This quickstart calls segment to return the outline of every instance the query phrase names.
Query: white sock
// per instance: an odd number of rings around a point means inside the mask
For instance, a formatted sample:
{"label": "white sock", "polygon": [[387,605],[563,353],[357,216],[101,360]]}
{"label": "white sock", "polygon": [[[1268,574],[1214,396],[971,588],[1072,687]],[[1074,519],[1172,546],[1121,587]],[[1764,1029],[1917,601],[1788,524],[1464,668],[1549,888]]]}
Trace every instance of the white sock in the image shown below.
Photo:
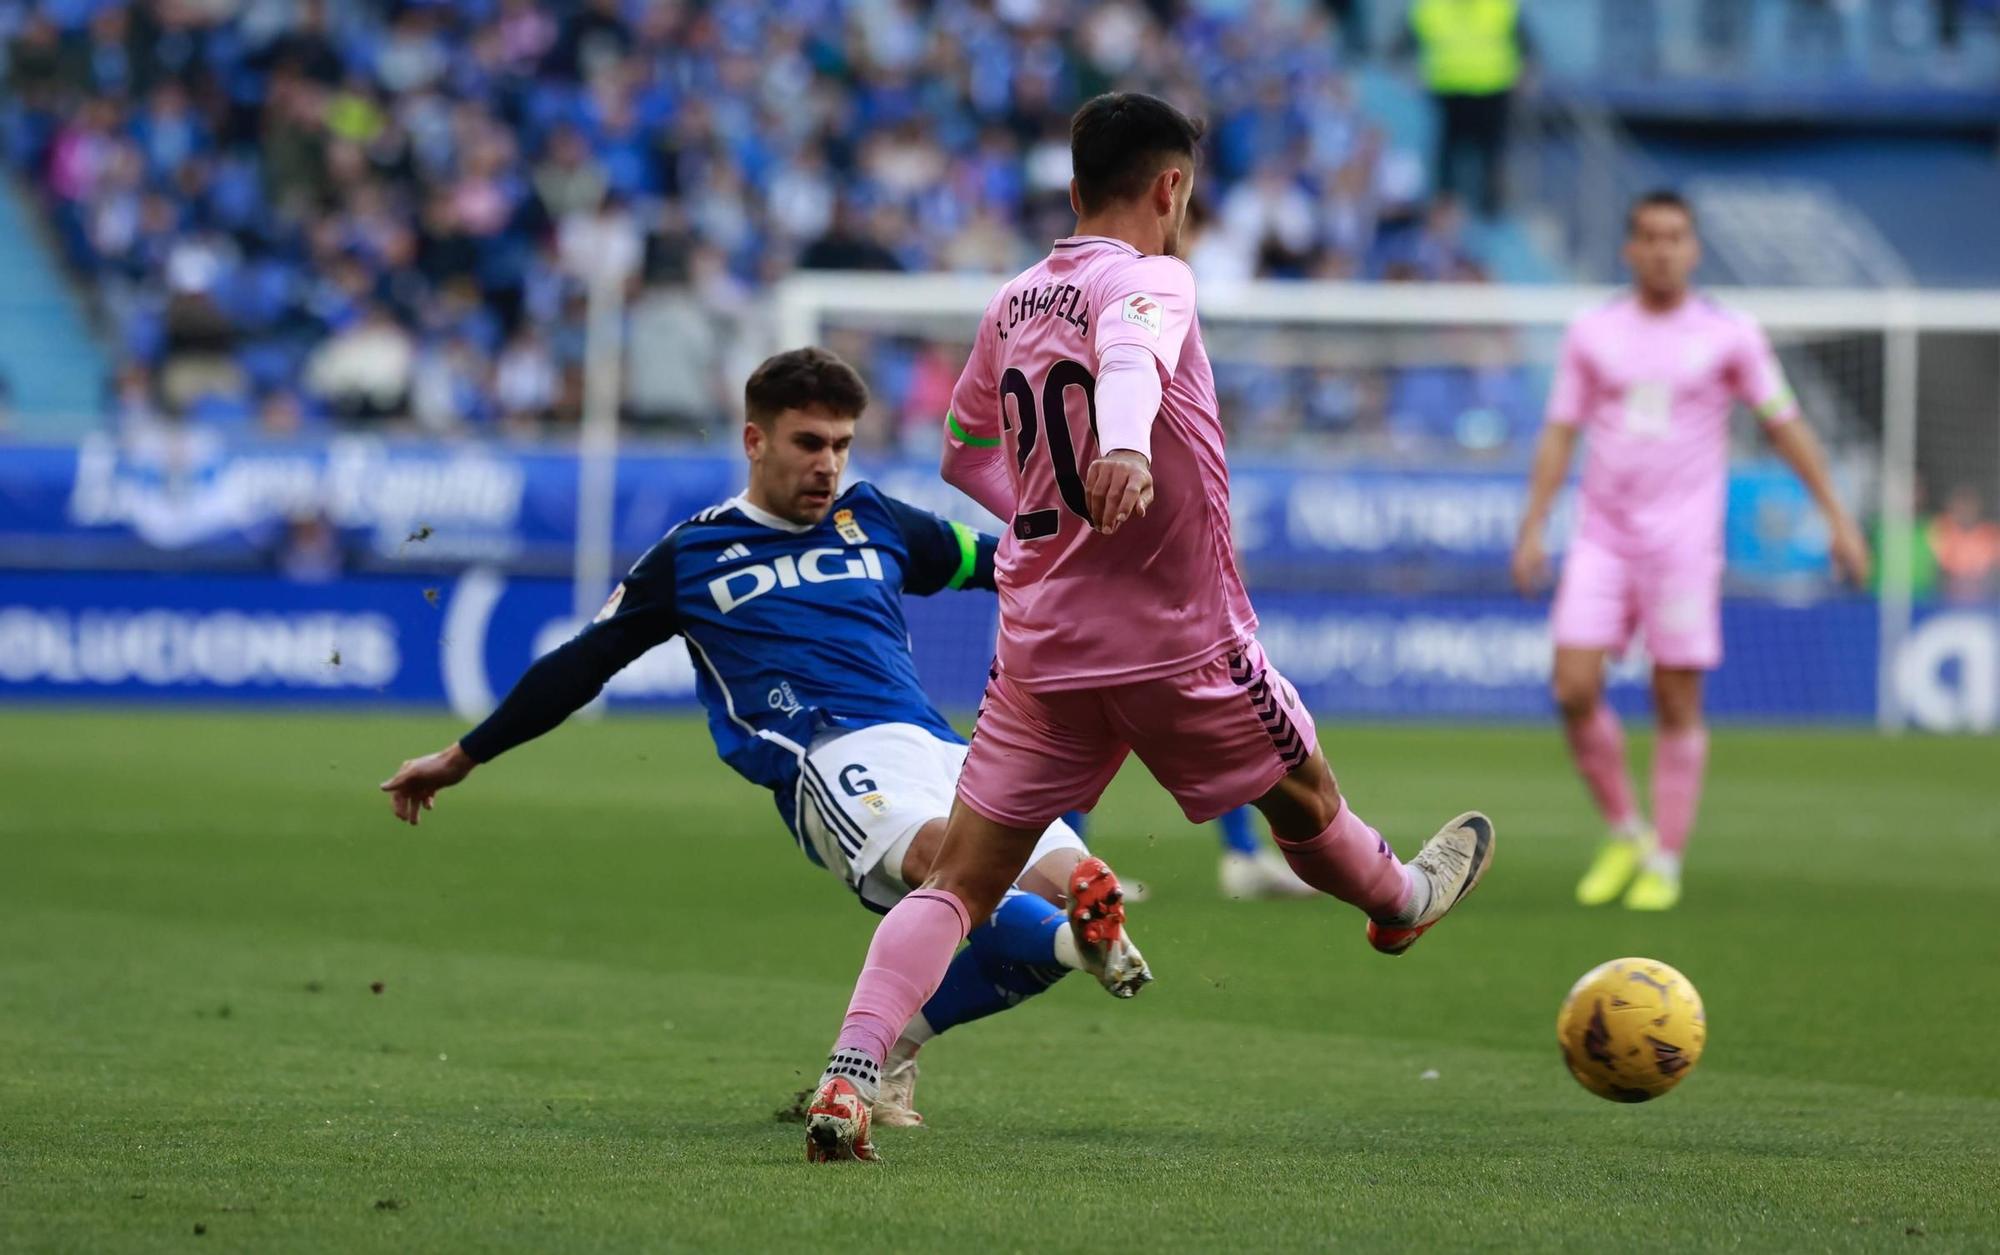
{"label": "white sock", "polygon": [[1053,948],[1055,960],[1062,966],[1071,970],[1086,970],[1071,925],[1066,922],[1056,931]]}
{"label": "white sock", "polygon": [[1616,841],[1637,842],[1644,840],[1649,832],[1643,817],[1636,814],[1612,828],[1611,835]]}
{"label": "white sock", "polygon": [[1392,919],[1384,922],[1395,924],[1409,924],[1420,918],[1430,906],[1432,897],[1432,886],[1429,877],[1413,865],[1404,863],[1406,879],[1412,890],[1408,905]]}
{"label": "white sock", "polygon": [[821,1078],[821,1087],[836,1076],[845,1077],[855,1086],[863,1101],[871,1105],[877,1100],[880,1086],[880,1064],[858,1049],[836,1049],[830,1057],[828,1065]]}
{"label": "white sock", "polygon": [[905,1044],[909,1047],[907,1054],[914,1055],[921,1046],[936,1036],[936,1032],[920,1012],[914,1015],[903,1031],[897,1044],[892,1050],[892,1057],[904,1051]]}
{"label": "white sock", "polygon": [[1645,864],[1647,870],[1660,874],[1675,882],[1679,881],[1681,874],[1681,858],[1679,854],[1656,848],[1647,856]]}

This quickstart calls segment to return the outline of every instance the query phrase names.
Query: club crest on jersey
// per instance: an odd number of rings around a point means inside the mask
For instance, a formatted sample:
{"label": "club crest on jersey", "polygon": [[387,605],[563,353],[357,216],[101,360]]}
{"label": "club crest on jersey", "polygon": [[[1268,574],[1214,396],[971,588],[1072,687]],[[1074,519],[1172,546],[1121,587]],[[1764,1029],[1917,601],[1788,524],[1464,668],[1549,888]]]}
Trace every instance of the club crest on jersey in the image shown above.
{"label": "club crest on jersey", "polygon": [[849,544],[861,544],[867,542],[868,536],[855,520],[852,510],[843,508],[833,513],[833,523],[839,535]]}
{"label": "club crest on jersey", "polygon": [[1134,294],[1125,300],[1121,308],[1121,315],[1124,321],[1142,327],[1157,340],[1161,332],[1163,321],[1162,307],[1156,299],[1144,294]]}
{"label": "club crest on jersey", "polygon": [[609,619],[618,611],[625,593],[625,585],[621,582],[614,589],[605,603],[593,618],[593,623],[602,623]]}

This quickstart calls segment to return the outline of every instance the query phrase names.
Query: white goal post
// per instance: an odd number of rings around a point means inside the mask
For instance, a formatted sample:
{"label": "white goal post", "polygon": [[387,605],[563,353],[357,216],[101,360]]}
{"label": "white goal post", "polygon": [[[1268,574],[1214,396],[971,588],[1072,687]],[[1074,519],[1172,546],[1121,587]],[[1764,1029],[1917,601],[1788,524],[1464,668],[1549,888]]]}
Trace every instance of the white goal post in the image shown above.
{"label": "white goal post", "polygon": [[[1921,440],[1930,440],[1924,463],[1964,464],[1991,499],[2000,499],[2000,458],[1985,466],[2000,420],[2000,389],[1989,390],[1982,373],[1960,388],[1949,420],[1927,417],[1919,370],[1920,347],[1932,336],[1989,338],[2000,347],[2000,291],[1708,289],[1708,296],[1757,317],[1785,357],[1788,345],[1803,346],[1804,370],[1838,376],[1823,390],[1801,385],[1799,364],[1787,362],[1807,411],[1823,432],[1834,418],[1815,405],[1816,396],[1845,398],[1847,435],[1833,444],[1850,465],[1862,464],[1866,473],[1844,480],[1857,512],[1878,519],[1879,554],[1877,720],[1884,732],[1901,731],[1910,721],[1895,669],[1915,614],[1913,566]],[[1605,287],[1334,283],[1256,281],[1202,286],[1199,306],[1213,356],[1220,328],[1238,328],[1248,343],[1269,340],[1275,359],[1291,365],[1312,354],[1312,341],[1362,343],[1382,331],[1401,337],[1397,349],[1348,348],[1345,362],[1368,352],[1410,352],[1409,344],[1471,329],[1524,333],[1535,342],[1528,355],[1546,365],[1559,332],[1574,314],[1614,295]],[[1002,276],[807,272],[788,277],[775,290],[775,330],[784,345],[822,343],[834,326],[858,327],[877,333],[966,341]]]}

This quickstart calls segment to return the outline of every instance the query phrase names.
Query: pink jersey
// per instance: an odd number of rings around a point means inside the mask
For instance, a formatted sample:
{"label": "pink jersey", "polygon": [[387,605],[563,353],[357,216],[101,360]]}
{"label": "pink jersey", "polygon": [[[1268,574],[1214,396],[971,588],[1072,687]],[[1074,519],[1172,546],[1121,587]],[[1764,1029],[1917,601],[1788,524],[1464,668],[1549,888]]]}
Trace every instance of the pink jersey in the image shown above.
{"label": "pink jersey", "polygon": [[[961,446],[1001,445],[1013,479],[1017,509],[997,551],[996,576],[1001,602],[998,662],[1013,682],[1025,688],[1057,689],[1129,683],[1187,671],[1252,637],[1257,624],[1233,557],[1224,443],[1211,368],[1198,330],[1192,271],[1175,257],[1145,255],[1121,241],[1095,236],[1060,239],[1047,258],[1004,286],[987,309],[969,360],[953,394],[947,438]],[[1140,345],[1157,360],[1164,383],[1162,404],[1150,437],[1155,498],[1146,517],[1130,519],[1111,537],[1093,531],[1083,490],[1084,472],[1097,456],[1095,383],[1099,354],[1117,345]]]}
{"label": "pink jersey", "polygon": [[1629,294],[1577,317],[1567,331],[1547,413],[1548,421],[1579,426],[1587,437],[1578,536],[1630,558],[1669,552],[1720,555],[1726,496],[1730,414],[1738,399],[1771,425],[1797,417],[1796,405],[1764,333],[1752,319],[1691,294],[1669,313],[1652,313]]}

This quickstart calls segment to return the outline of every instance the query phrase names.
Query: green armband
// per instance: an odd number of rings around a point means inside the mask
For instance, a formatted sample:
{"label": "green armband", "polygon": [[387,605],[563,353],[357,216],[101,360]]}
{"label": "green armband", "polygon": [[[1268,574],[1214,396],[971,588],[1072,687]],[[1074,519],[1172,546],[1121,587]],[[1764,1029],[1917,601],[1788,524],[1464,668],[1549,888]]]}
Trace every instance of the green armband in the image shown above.
{"label": "green armband", "polygon": [[968,434],[956,418],[955,413],[947,411],[947,423],[949,432],[962,443],[970,447],[979,448],[991,448],[999,446],[1001,442],[998,438],[980,438]]}
{"label": "green armband", "polygon": [[950,524],[959,546],[960,560],[957,570],[948,582],[947,587],[953,590],[961,589],[976,570],[978,554],[978,535],[973,529],[955,521]]}

